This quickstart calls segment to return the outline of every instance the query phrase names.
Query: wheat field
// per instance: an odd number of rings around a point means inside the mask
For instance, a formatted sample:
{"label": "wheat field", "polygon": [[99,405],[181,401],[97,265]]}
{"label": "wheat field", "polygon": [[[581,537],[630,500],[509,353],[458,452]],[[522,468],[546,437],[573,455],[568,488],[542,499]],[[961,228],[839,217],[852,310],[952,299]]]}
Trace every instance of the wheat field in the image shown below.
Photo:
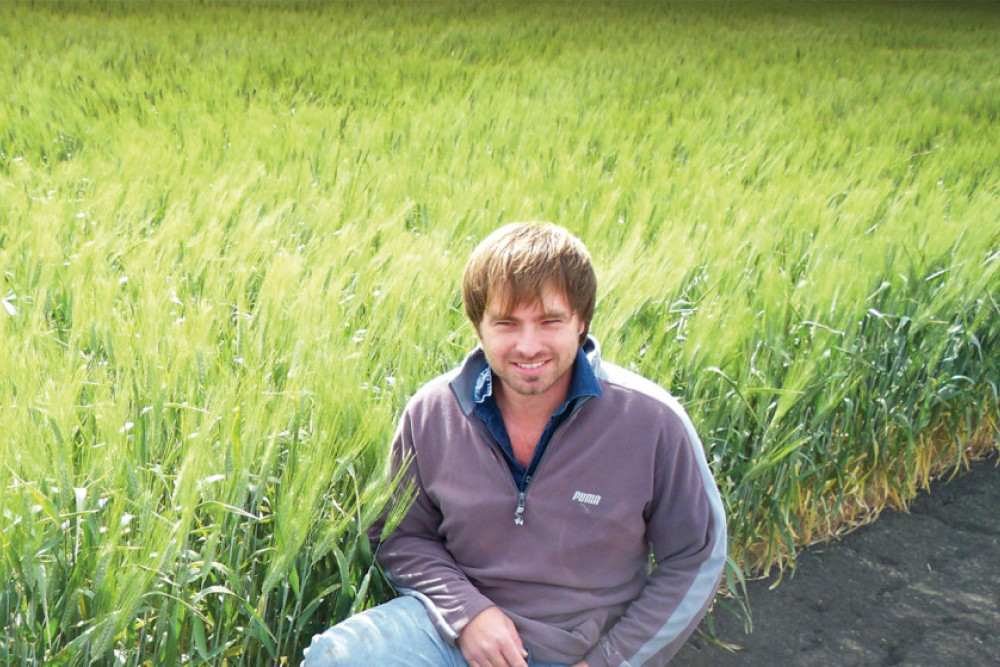
{"label": "wheat field", "polygon": [[472,247],[499,223],[547,219],[567,226],[590,247],[598,271],[599,299],[593,327],[608,358],[656,380],[680,397],[698,426],[731,518],[727,591],[738,596],[745,575],[792,561],[797,548],[848,529],[906,501],[931,478],[997,448],[1000,341],[1000,14],[991,3],[317,2],[79,2],[3,2],[0,12],[0,663],[30,665],[296,664],[311,633],[390,594],[372,561],[364,532],[388,498],[383,455],[405,400],[425,381],[456,364],[476,341],[462,310],[457,279]]}

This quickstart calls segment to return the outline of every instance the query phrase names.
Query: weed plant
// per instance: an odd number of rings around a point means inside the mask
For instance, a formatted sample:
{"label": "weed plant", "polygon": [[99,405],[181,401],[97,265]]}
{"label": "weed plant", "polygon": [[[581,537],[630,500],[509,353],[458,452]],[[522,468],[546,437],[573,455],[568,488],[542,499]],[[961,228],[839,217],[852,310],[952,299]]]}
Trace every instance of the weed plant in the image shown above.
{"label": "weed plant", "polygon": [[1000,15],[992,4],[876,3],[152,3],[122,2],[7,2],[0,9],[0,656],[2,664],[296,664],[311,633],[390,594],[372,562],[364,531],[386,502],[383,457],[401,407],[419,384],[456,364],[475,341],[460,305],[457,279],[471,247],[498,224],[519,219],[554,219],[584,238],[598,266],[601,293],[594,325],[607,357],[661,382],[681,398],[697,423],[731,517],[730,590],[747,574],[793,557],[796,548],[867,521],[886,505],[903,505],[928,479],[996,446],[1000,335],[1000,156],[994,134],[1000,118]]}

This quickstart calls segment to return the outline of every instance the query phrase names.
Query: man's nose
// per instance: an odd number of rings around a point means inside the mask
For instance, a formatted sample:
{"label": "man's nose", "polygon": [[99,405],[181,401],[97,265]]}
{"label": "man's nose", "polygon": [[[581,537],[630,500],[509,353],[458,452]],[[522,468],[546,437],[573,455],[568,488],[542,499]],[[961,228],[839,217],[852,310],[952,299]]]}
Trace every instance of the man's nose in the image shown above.
{"label": "man's nose", "polygon": [[543,347],[540,334],[536,327],[530,326],[524,326],[521,330],[517,340],[517,351],[521,356],[530,358],[536,355],[542,351]]}

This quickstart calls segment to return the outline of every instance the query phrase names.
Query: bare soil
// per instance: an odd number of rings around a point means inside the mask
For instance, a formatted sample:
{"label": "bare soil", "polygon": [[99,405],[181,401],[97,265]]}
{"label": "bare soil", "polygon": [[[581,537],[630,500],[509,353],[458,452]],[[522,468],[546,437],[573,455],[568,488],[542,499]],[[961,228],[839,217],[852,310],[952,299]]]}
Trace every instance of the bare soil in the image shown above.
{"label": "bare soil", "polygon": [[672,665],[689,666],[767,665],[836,666],[904,665],[909,666],[1000,665],[1000,466],[995,456],[948,480],[939,481],[912,502],[908,512],[884,512],[877,521],[833,542],[810,548],[800,555],[795,570],[779,575],[747,583],[753,630],[747,635],[742,617],[717,606],[711,618],[719,641],[740,647],[732,651],[706,638],[708,620],[676,656]]}

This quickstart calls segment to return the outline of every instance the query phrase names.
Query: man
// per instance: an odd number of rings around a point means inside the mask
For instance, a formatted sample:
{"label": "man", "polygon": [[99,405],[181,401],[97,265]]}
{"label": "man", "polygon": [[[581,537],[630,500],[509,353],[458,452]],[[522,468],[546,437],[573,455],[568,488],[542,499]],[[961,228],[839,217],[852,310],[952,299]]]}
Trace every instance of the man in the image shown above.
{"label": "man", "polygon": [[601,360],[597,342],[587,334],[595,305],[596,281],[588,252],[578,239],[556,225],[518,223],[496,230],[475,249],[463,276],[463,301],[481,343],[457,369],[423,386],[406,406],[392,446],[391,461],[416,495],[411,508],[389,536],[380,536],[381,524],[373,529],[372,538],[383,537],[376,558],[402,596],[356,616],[315,637],[306,655],[305,665],[447,665],[479,667],[665,665],[693,631],[714,596],[726,558],[726,528],[722,504],[700,442],[684,410],[664,389],[630,372]]}

